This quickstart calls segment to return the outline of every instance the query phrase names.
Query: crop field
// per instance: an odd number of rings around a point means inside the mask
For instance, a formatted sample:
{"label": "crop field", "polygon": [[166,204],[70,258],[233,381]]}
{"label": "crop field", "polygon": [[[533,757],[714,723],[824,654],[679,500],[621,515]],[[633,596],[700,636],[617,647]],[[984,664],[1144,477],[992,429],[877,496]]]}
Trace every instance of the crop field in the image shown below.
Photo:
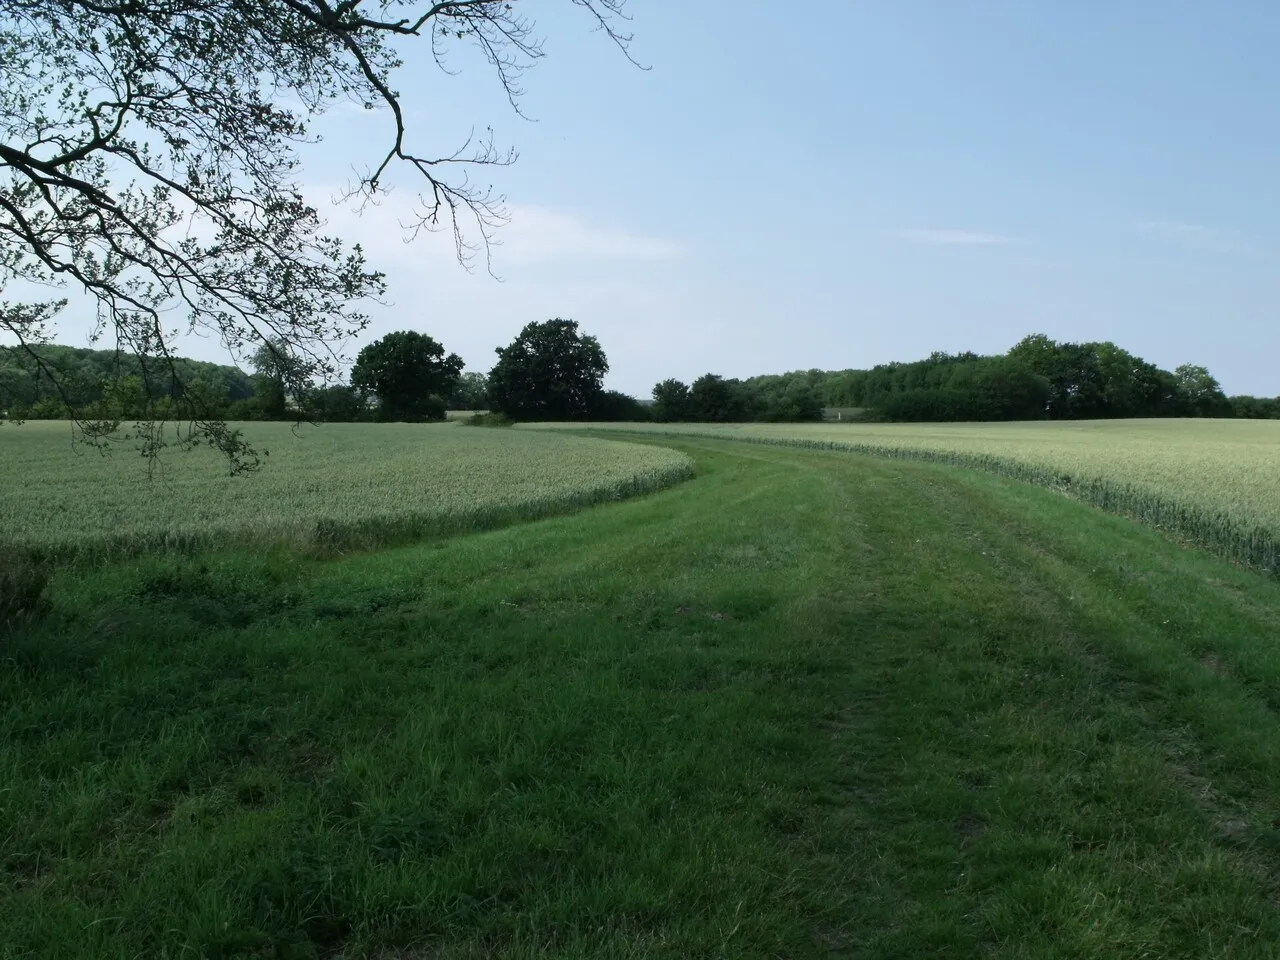
{"label": "crop field", "polygon": [[260,423],[245,425],[250,440],[267,454],[261,471],[251,476],[229,477],[224,461],[207,449],[166,454],[162,468],[153,478],[128,440],[104,454],[73,444],[69,423],[34,421],[0,430],[0,545],[51,558],[126,556],[156,549],[187,550],[244,543],[281,543],[308,548],[346,548],[405,542],[427,536],[487,528],[664,487],[691,475],[691,463],[685,455],[656,447],[531,432],[463,428],[456,425],[338,424],[294,429],[290,424]]}
{"label": "crop field", "polygon": [[1076,498],[1160,528],[1231,559],[1268,569],[1280,568],[1280,422],[1266,421],[1164,419],[1031,423],[959,424],[632,424],[602,425],[618,429],[698,435],[818,448],[844,449],[888,457],[930,460],[983,469],[1061,490]]}

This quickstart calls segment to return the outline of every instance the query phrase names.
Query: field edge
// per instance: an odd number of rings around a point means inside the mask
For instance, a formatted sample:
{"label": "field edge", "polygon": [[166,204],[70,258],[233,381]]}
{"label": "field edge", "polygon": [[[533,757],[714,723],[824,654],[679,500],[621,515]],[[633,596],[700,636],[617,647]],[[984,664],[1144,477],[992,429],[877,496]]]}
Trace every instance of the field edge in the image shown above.
{"label": "field edge", "polygon": [[[578,489],[557,491],[552,495],[514,503],[480,503],[472,507],[439,511],[402,512],[348,519],[331,515],[315,516],[305,523],[284,523],[269,531],[229,528],[207,533],[176,532],[169,530],[131,531],[86,539],[39,544],[0,540],[0,560],[43,567],[81,567],[128,560],[152,553],[191,555],[202,552],[259,548],[266,550],[288,549],[322,557],[396,547],[508,527],[659,492],[694,478],[694,460],[673,450],[669,462],[650,464],[632,473]],[[626,438],[597,438],[611,443],[630,444]]]}

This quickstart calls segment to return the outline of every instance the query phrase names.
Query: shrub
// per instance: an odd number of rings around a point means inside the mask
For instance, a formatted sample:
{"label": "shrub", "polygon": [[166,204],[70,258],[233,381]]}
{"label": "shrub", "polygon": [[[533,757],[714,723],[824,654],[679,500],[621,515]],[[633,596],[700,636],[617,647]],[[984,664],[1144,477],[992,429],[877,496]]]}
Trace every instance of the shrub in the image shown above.
{"label": "shrub", "polygon": [[478,413],[460,421],[461,425],[465,426],[488,427],[513,427],[514,421],[502,413],[487,412],[489,413]]}
{"label": "shrub", "polygon": [[601,392],[587,418],[597,421],[633,422],[646,422],[652,419],[650,408],[630,395],[611,390]]}

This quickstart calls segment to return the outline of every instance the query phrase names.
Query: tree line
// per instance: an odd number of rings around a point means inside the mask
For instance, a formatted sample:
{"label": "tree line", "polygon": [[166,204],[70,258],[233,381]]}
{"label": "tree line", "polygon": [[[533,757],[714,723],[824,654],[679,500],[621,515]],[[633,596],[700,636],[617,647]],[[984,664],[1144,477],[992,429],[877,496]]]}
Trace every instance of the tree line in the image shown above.
{"label": "tree line", "polygon": [[558,318],[526,326],[508,347],[497,348],[498,361],[488,373],[466,372],[461,358],[426,333],[396,330],[360,349],[347,380],[315,381],[310,363],[294,354],[286,342],[269,341],[249,357],[250,374],[236,367],[176,358],[152,359],[131,354],[46,344],[27,348],[0,348],[0,413],[9,419],[164,420],[198,416],[205,419],[430,422],[444,419],[448,410],[494,411],[514,420],[611,420],[648,419],[648,407],[630,396],[602,387],[609,363],[596,337],[580,333],[577,322]]}
{"label": "tree line", "polygon": [[10,419],[81,417],[116,420],[179,417],[196,402],[200,415],[231,420],[428,421],[444,419],[447,410],[492,411],[513,420],[588,420],[684,422],[816,421],[833,408],[852,418],[891,421],[972,421],[1154,417],[1280,418],[1280,398],[1228,397],[1206,368],[1188,363],[1167,372],[1109,342],[1057,342],[1042,334],[1027,336],[1003,355],[937,353],[918,361],[835,371],[810,370],[738,380],[708,373],[687,384],[672,378],[656,384],[647,402],[602,387],[610,364],[597,338],[580,332],[577,322],[560,318],[527,324],[511,344],[497,349],[497,362],[488,373],[466,372],[461,358],[426,333],[396,330],[361,349],[346,382],[314,383],[284,343],[266,343],[251,357],[251,373],[229,366],[176,358],[149,370],[145,358],[130,354],[46,345],[31,351],[0,350],[0,407]]}
{"label": "tree line", "polygon": [[935,353],[918,362],[882,364],[868,370],[812,371],[786,375],[807,383],[822,393],[825,406],[861,410],[868,419],[896,421],[979,421],[1045,419],[1065,420],[1153,417],[1280,417],[1280,398],[1227,397],[1216,380],[1204,366],[1186,363],[1168,372],[1110,342],[1058,342],[1041,333],[1025,337],[1002,355]]}
{"label": "tree line", "polygon": [[731,381],[709,374],[687,385],[677,380],[664,380],[653,388],[652,416],[661,421],[716,422],[773,420],[794,421],[822,419],[825,411],[839,410],[844,418],[899,422],[924,422],[1163,417],[1217,417],[1280,418],[1280,398],[1227,397],[1207,368],[1189,363],[1167,372],[1110,342],[1057,342],[1041,333],[1024,338],[1002,355],[934,353],[920,361],[887,363],[868,369],[810,370]]}
{"label": "tree line", "polygon": [[1002,355],[934,353],[921,361],[885,363],[869,369],[813,370],[727,381],[707,375],[688,386],[670,379],[654,387],[652,411],[656,419],[678,421],[805,420],[838,410],[844,418],[898,422],[925,422],[1166,417],[1280,418],[1280,397],[1226,396],[1215,378],[1202,365],[1184,364],[1169,372],[1109,342],[1059,342],[1039,333],[1024,338]]}

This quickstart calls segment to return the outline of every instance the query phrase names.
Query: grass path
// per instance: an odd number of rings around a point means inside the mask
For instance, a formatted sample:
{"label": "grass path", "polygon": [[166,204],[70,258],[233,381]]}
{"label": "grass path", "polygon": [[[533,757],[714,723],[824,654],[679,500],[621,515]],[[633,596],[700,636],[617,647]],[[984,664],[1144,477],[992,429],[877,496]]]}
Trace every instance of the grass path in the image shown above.
{"label": "grass path", "polygon": [[1260,420],[1166,419],[1075,421],[1027,421],[984,423],[700,423],[524,424],[521,430],[562,434],[591,429],[603,436],[634,435],[714,438],[815,449],[832,449],[896,459],[920,460],[987,471],[1068,493],[1070,497],[1159,528],[1226,558],[1270,573],[1280,573],[1280,422]]}
{"label": "grass path", "polygon": [[61,576],[49,620],[0,644],[0,955],[50,957],[593,957],[1270,957],[1280,942],[1280,586],[1120,519],[1012,480],[934,465],[705,440],[667,441],[694,456],[699,476],[670,492],[513,528],[323,563],[287,555],[168,558]]}

